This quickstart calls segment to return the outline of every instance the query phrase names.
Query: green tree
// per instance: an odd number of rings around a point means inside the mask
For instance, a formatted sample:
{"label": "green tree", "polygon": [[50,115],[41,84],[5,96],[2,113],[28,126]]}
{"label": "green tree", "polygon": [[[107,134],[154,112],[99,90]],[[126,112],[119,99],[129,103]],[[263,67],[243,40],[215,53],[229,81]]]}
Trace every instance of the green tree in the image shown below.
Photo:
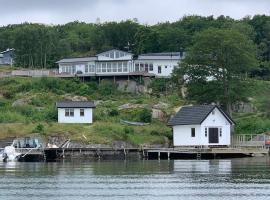
{"label": "green tree", "polygon": [[188,49],[186,58],[174,72],[174,80],[183,79],[183,75],[187,75],[185,80],[188,91],[188,97],[201,103],[220,102],[230,114],[231,110],[231,104],[237,101],[245,98],[245,94],[246,88],[242,81],[246,80],[246,74],[257,65],[256,54],[256,48],[254,44],[247,36],[242,34],[238,31],[226,29],[214,29],[212,28],[196,34],[193,39],[193,45]]}

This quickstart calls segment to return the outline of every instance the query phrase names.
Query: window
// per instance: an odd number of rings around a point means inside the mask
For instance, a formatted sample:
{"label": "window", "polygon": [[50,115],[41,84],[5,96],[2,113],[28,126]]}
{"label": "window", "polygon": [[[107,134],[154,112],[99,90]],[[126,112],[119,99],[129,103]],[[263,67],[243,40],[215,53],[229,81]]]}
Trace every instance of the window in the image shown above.
{"label": "window", "polygon": [[144,71],[144,64],[142,63],[140,63],[140,71]]}
{"label": "window", "polygon": [[205,128],[205,137],[207,137],[207,128]]}
{"label": "window", "polygon": [[158,73],[161,74],[161,66],[158,66]]}
{"label": "window", "polygon": [[110,52],[110,58],[114,58],[114,52]]}
{"label": "window", "polygon": [[136,63],[135,66],[135,71],[138,72],[139,70],[139,63]]}
{"label": "window", "polygon": [[145,63],[145,71],[148,72],[148,63]]}
{"label": "window", "polygon": [[72,66],[72,73],[75,74],[76,70],[76,66]]}
{"label": "window", "polygon": [[112,64],[113,68],[112,66],[113,72],[117,72],[117,63],[114,63]]}
{"label": "window", "polygon": [[127,62],[123,62],[123,72],[127,72],[128,70],[127,66]]}
{"label": "window", "polygon": [[220,128],[219,131],[220,137],[222,137],[222,128]]}
{"label": "window", "polygon": [[107,63],[107,72],[111,72],[112,71],[111,67],[111,63]]}
{"label": "window", "polygon": [[89,72],[95,72],[95,64],[94,66],[93,64],[89,66]]}
{"label": "window", "polygon": [[84,116],[84,109],[80,109],[80,116]]}
{"label": "window", "polygon": [[102,63],[102,72],[106,72],[106,63]]}
{"label": "window", "polygon": [[88,67],[89,66],[85,65],[85,73],[88,73]]}
{"label": "window", "polygon": [[149,71],[153,71],[153,64],[151,62],[149,65]]}
{"label": "window", "polygon": [[191,128],[191,137],[195,137],[195,128]]}
{"label": "window", "polygon": [[101,68],[100,63],[97,63],[97,72],[101,72]]}
{"label": "window", "polygon": [[115,57],[118,58],[119,58],[119,52],[115,52]]}
{"label": "window", "polygon": [[65,109],[65,116],[68,117],[73,117],[74,115],[74,109]]}
{"label": "window", "polygon": [[118,72],[122,72],[122,62],[119,62],[118,65]]}

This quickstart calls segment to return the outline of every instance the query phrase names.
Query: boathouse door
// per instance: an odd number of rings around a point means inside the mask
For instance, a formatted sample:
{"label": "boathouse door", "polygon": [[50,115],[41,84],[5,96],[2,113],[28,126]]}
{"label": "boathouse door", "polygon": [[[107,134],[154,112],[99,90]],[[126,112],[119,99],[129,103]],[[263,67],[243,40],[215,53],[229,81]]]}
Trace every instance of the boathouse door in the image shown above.
{"label": "boathouse door", "polygon": [[209,128],[209,143],[219,143],[219,141],[218,128]]}

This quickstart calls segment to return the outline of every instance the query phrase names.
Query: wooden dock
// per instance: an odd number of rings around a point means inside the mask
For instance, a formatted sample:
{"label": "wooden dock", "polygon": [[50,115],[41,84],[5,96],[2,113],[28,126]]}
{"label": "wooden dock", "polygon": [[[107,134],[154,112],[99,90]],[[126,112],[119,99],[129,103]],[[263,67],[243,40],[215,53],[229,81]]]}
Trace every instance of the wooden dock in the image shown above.
{"label": "wooden dock", "polygon": [[172,148],[43,148],[45,149],[39,148],[34,149],[24,148],[17,148],[16,151],[22,154],[20,161],[39,161],[44,160],[51,161],[68,158],[97,159],[126,159],[130,158],[145,159],[208,159],[227,158],[244,157],[261,156],[265,156],[269,154],[269,149],[262,146],[260,147],[239,147],[217,148],[184,147]]}

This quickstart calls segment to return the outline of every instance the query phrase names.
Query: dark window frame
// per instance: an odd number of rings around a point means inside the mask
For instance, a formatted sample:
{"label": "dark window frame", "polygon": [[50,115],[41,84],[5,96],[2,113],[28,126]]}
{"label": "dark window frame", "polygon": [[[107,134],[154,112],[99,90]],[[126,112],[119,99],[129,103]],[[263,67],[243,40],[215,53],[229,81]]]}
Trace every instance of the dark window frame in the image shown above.
{"label": "dark window frame", "polygon": [[83,117],[85,116],[85,110],[84,109],[80,109],[80,116]]}
{"label": "dark window frame", "polygon": [[195,128],[191,128],[191,137],[195,137],[196,133],[196,132]]}

